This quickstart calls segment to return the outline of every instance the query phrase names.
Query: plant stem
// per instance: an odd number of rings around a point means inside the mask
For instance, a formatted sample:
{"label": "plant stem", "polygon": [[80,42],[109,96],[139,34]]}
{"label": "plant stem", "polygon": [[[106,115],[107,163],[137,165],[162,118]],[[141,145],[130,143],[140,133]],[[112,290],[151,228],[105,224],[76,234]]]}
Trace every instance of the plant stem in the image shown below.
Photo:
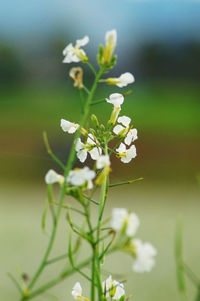
{"label": "plant stem", "polygon": [[[50,253],[53,246],[57,231],[59,219],[60,219],[61,212],[67,184],[64,182],[62,186],[59,198],[58,206],[57,211],[55,217],[55,222],[54,222],[49,242],[47,248],[40,264],[28,287],[29,290],[31,290],[35,284],[45,267]],[[81,133],[81,129],[84,125],[87,119],[89,113],[90,105],[91,102],[98,84],[99,79],[100,79],[104,72],[104,67],[101,67],[95,78],[93,85],[86,101],[83,114],[79,124],[80,126],[76,133],[74,141],[75,140],[80,137]],[[75,147],[75,143],[73,143],[68,160],[67,165],[65,168],[64,176],[67,178],[68,174],[72,167],[75,160],[75,154],[76,156]],[[22,296],[23,297],[19,300],[29,300],[31,295],[29,297],[25,297],[26,299]]]}

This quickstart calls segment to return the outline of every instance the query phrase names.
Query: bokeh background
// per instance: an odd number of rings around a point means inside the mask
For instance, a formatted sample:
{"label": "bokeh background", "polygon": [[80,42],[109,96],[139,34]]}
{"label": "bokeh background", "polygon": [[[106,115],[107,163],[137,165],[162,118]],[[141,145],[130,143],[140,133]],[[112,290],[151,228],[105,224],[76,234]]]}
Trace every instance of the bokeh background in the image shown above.
{"label": "bokeh background", "polygon": [[[17,300],[18,294],[15,288],[5,274],[10,271],[16,275],[22,271],[32,274],[40,260],[42,251],[46,245],[47,239],[41,231],[40,222],[46,196],[46,188],[44,182],[44,176],[49,167],[58,169],[45,152],[42,139],[42,131],[47,130],[53,150],[66,163],[72,139],[62,132],[59,125],[61,118],[78,121],[80,116],[79,95],[68,76],[70,66],[62,63],[62,50],[68,43],[89,34],[90,42],[85,49],[92,61],[96,66],[96,55],[99,43],[104,43],[104,35],[107,30],[116,28],[118,33],[118,43],[116,49],[118,57],[117,65],[110,74],[116,76],[128,71],[134,74],[136,81],[131,88],[133,93],[127,97],[123,107],[123,114],[128,114],[132,119],[139,132],[139,138],[136,142],[138,156],[128,167],[113,159],[112,181],[144,177],[143,181],[111,191],[106,212],[107,216],[113,206],[130,207],[141,217],[141,225],[138,235],[144,239],[152,241],[158,250],[157,264],[151,274],[136,275],[131,272],[131,258],[118,253],[106,261],[104,269],[115,274],[122,274],[123,279],[128,279],[127,292],[133,294],[133,300],[180,300],[176,285],[174,254],[174,236],[176,219],[181,213],[184,221],[184,252],[188,262],[200,277],[199,213],[200,209],[198,178],[200,167],[199,153],[200,109],[200,0],[162,0],[156,1],[146,0],[110,0],[94,1],[44,0],[14,1],[8,0],[1,4],[0,17],[0,182],[0,199],[1,203],[0,218],[0,296],[2,300]],[[69,300],[73,283],[81,277],[77,275],[72,277],[46,295],[35,300]],[[67,227],[64,220],[58,240],[56,250],[59,254],[67,248]],[[111,107],[105,103],[94,107],[95,114],[103,121],[108,118]],[[96,99],[109,96],[111,92],[119,90],[101,85],[96,95]],[[88,67],[84,66],[84,80],[90,88],[92,76]],[[55,275],[57,270],[53,266],[40,280]],[[188,283],[190,299],[194,292],[193,287]],[[84,247],[78,259],[86,256]],[[87,292],[87,283],[81,279],[84,285]],[[54,299],[55,293],[60,299]]]}

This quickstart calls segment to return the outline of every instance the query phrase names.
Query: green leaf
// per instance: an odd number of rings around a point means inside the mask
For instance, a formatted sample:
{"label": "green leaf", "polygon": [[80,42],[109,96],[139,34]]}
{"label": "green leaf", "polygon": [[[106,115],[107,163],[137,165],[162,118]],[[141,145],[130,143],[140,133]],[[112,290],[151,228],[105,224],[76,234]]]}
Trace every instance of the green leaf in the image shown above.
{"label": "green leaf", "polygon": [[99,53],[97,55],[97,59],[98,63],[100,66],[104,64],[104,47],[105,46],[101,45],[99,47]]}
{"label": "green leaf", "polygon": [[124,301],[125,299],[125,295],[121,296],[121,297],[119,301]]}
{"label": "green leaf", "polygon": [[42,214],[41,224],[42,230],[45,234],[46,232],[46,220],[48,209],[48,201],[46,201],[46,204],[44,210]]}
{"label": "green leaf", "polygon": [[182,219],[179,218],[177,222],[176,230],[175,243],[175,252],[176,266],[177,282],[179,290],[181,293],[185,293],[186,289],[185,284],[185,279],[183,262],[182,257]]}
{"label": "green leaf", "polygon": [[108,64],[105,66],[109,69],[111,69],[115,66],[117,59],[117,55],[113,55],[111,59],[109,64]]}
{"label": "green leaf", "polygon": [[200,301],[200,285],[197,290],[197,294],[195,298],[195,301]]}

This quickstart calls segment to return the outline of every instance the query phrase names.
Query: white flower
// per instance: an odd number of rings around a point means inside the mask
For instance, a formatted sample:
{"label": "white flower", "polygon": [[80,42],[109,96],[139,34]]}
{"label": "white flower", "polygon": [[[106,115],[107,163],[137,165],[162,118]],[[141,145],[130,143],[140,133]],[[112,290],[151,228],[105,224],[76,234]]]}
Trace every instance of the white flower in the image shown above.
{"label": "white flower", "polygon": [[134,239],[132,242],[133,246],[134,245],[136,252],[136,258],[133,265],[133,270],[136,272],[142,273],[143,272],[150,272],[153,267],[155,264],[155,258],[153,258],[157,255],[157,251],[155,248],[152,244],[147,242],[143,242],[139,239]]}
{"label": "white flower", "polygon": [[108,155],[102,155],[98,157],[96,167],[98,168],[96,169],[101,169],[107,166],[110,166],[110,159]]}
{"label": "white flower", "polygon": [[124,142],[128,145],[129,145],[137,139],[138,139],[137,133],[137,129],[133,128],[135,129],[130,129],[127,134],[125,140],[124,138]]}
{"label": "white flower", "polygon": [[87,36],[86,35],[83,39],[77,40],[75,46],[72,45],[72,43],[68,44],[64,50],[63,49],[63,54],[65,57],[63,61],[63,63],[70,63],[74,62],[87,61],[87,59],[88,59],[84,50],[79,48],[85,46],[89,41],[89,37]]}
{"label": "white flower", "polygon": [[67,178],[67,182],[74,186],[81,186],[87,182],[89,186],[88,185],[88,189],[92,189],[89,187],[92,187],[92,182],[91,182],[95,177],[96,175],[94,171],[89,169],[86,165],[85,167],[81,169],[77,168],[73,170],[70,171],[68,176]]}
{"label": "white flower", "polygon": [[124,285],[121,283],[115,280],[112,280],[112,276],[110,275],[107,279],[107,280],[102,283],[103,292],[105,297],[108,298],[112,297],[112,300],[120,300],[121,297],[125,295]]}
{"label": "white flower", "polygon": [[124,98],[122,94],[116,93],[112,93],[114,94],[111,94],[109,98],[105,100],[109,103],[113,104],[113,110],[110,118],[110,122],[111,124],[115,124],[119,114],[121,110],[121,105],[123,104],[124,100]]}
{"label": "white flower", "polygon": [[79,124],[73,123],[64,119],[61,119],[61,121],[60,125],[62,129],[65,132],[69,132],[67,133],[71,134],[75,133],[78,128],[79,128]]}
{"label": "white flower", "polygon": [[128,237],[133,237],[135,234],[140,224],[138,216],[134,213],[128,213],[128,211],[124,208],[115,208],[112,210],[112,214],[111,225],[112,229],[118,232],[124,229],[125,229],[125,232]]}
{"label": "white flower", "polygon": [[125,126],[126,127],[128,127],[130,125],[131,119],[130,117],[126,116],[121,116],[118,118],[118,122]]}
{"label": "white flower", "polygon": [[83,143],[80,138],[78,138],[76,144],[76,148],[77,156],[82,163],[86,160],[87,156],[88,151],[90,155],[93,160],[97,160],[98,158],[102,153],[102,149],[98,146],[95,146],[99,143],[98,142],[94,136],[90,133],[88,136],[86,144]]}
{"label": "white flower", "polygon": [[120,116],[117,121],[123,125],[119,125],[119,124],[114,127],[113,132],[117,135],[126,136],[124,140],[124,142],[128,145],[129,145],[137,139],[138,139],[137,133],[137,129],[130,129],[129,124],[130,126],[131,119],[129,117],[125,116]]}
{"label": "white flower", "polygon": [[122,94],[117,93],[113,93],[113,95],[112,93],[108,99],[106,99],[107,102],[113,104],[115,108],[116,107],[121,107],[122,103],[123,105],[124,99],[124,98]]}
{"label": "white flower", "polygon": [[64,177],[61,175],[56,173],[54,170],[50,169],[46,174],[45,176],[45,180],[46,184],[51,184],[58,183],[62,184],[64,181]]}
{"label": "white flower", "polygon": [[76,282],[73,288],[72,289],[72,295],[74,298],[75,299],[81,299],[82,295],[82,288],[79,282]]}
{"label": "white flower", "polygon": [[121,88],[127,86],[129,84],[133,83],[135,80],[132,74],[128,72],[125,73],[120,76],[121,77],[115,78],[107,78],[105,81],[110,85],[115,85]]}
{"label": "white flower", "polygon": [[119,147],[119,148],[116,149],[116,151],[118,154],[117,156],[120,158],[123,163],[129,163],[132,159],[136,157],[136,148],[133,144],[129,149],[126,149],[126,147],[124,143],[121,143]]}

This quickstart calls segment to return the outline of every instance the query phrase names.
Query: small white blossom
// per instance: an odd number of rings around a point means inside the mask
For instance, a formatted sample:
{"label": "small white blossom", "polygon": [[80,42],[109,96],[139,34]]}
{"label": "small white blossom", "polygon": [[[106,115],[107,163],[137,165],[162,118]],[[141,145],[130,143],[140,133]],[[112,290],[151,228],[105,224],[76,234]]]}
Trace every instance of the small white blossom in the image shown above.
{"label": "small white blossom", "polygon": [[121,283],[115,280],[112,280],[112,276],[110,275],[107,279],[107,280],[102,283],[103,292],[105,297],[108,298],[112,297],[112,300],[120,300],[121,297],[125,295],[124,285]]}
{"label": "small white blossom", "polygon": [[63,49],[63,54],[65,57],[63,61],[63,63],[70,63],[75,62],[86,61],[87,59],[87,58],[86,54],[84,50],[79,47],[81,47],[85,46],[89,41],[89,37],[87,36],[86,35],[83,39],[77,40],[75,46],[72,45],[72,43],[68,44],[64,50]]}
{"label": "small white blossom", "polygon": [[130,125],[131,119],[130,117],[126,116],[121,116],[118,118],[118,122],[125,126],[126,127],[128,127]]}
{"label": "small white blossom", "polygon": [[137,139],[138,139],[137,133],[137,129],[133,128],[135,129],[130,129],[127,134],[125,140],[124,138],[124,142],[128,145],[129,145]]}
{"label": "small white blossom", "polygon": [[107,166],[110,166],[111,162],[110,164],[110,159],[108,155],[102,155],[98,157],[96,167],[98,168],[96,169],[101,169]]}
{"label": "small white blossom", "polygon": [[76,282],[73,288],[72,289],[72,296],[75,298],[73,299],[79,300],[77,299],[82,299],[82,288],[79,282]]}
{"label": "small white blossom", "polygon": [[79,124],[73,123],[67,120],[63,119],[61,119],[61,121],[60,125],[62,129],[65,132],[69,132],[67,133],[71,134],[75,133],[78,128],[79,128]]}
{"label": "small white blossom", "polygon": [[78,138],[76,144],[76,148],[77,156],[82,163],[86,160],[87,156],[87,154],[88,152],[93,160],[97,160],[100,155],[102,154],[102,150],[99,146],[95,146],[99,143],[98,142],[94,136],[90,133],[88,136],[87,141],[85,144],[82,142],[80,138]]}
{"label": "small white blossom", "polygon": [[46,184],[51,184],[58,183],[62,184],[64,181],[64,177],[61,175],[56,173],[54,170],[50,169],[46,174],[45,176],[45,180]]}
{"label": "small white blossom", "polygon": [[81,186],[87,182],[89,186],[88,188],[89,190],[92,185],[92,182],[91,182],[95,177],[96,175],[94,171],[89,169],[86,165],[85,167],[81,169],[77,168],[75,169],[70,171],[69,174],[67,178],[67,182],[74,186]]}
{"label": "small white blossom", "polygon": [[126,147],[124,143],[121,143],[119,147],[119,148],[116,149],[116,151],[118,154],[117,156],[120,158],[123,163],[129,163],[132,159],[136,157],[136,148],[133,144],[129,149],[126,149]]}
{"label": "small white blossom", "polygon": [[130,126],[131,119],[129,117],[125,116],[120,116],[117,121],[123,125],[119,125],[119,124],[114,127],[113,132],[117,135],[126,136],[124,140],[124,142],[128,145],[129,145],[137,139],[138,139],[137,133],[137,129],[130,129],[129,124]]}
{"label": "small white blossom", "polygon": [[110,123],[114,125],[115,124],[121,110],[121,105],[123,104],[124,100],[124,98],[122,94],[116,93],[112,93],[114,94],[111,94],[109,98],[105,100],[109,103],[113,104],[113,109],[110,119]]}
{"label": "small white blossom", "polygon": [[112,93],[108,99],[106,99],[107,102],[113,104],[114,106],[115,107],[120,108],[124,101],[124,98],[122,94],[117,93],[113,93],[113,95]]}
{"label": "small white blossom", "polygon": [[115,78],[107,78],[105,81],[110,85],[115,85],[121,88],[127,86],[129,84],[133,83],[135,80],[132,74],[128,72],[125,73],[120,76],[121,77]]}
{"label": "small white blossom", "polygon": [[128,211],[124,208],[114,208],[112,211],[111,225],[112,229],[118,232],[124,229],[125,229],[125,232],[128,237],[133,237],[135,234],[140,224],[138,216],[134,213],[128,213]]}
{"label": "small white blossom", "polygon": [[136,251],[136,258],[133,264],[133,270],[136,272],[142,273],[143,272],[150,272],[153,267],[155,264],[155,258],[153,258],[157,255],[157,251],[155,248],[152,244],[147,242],[143,242],[139,239],[133,239],[132,243]]}

